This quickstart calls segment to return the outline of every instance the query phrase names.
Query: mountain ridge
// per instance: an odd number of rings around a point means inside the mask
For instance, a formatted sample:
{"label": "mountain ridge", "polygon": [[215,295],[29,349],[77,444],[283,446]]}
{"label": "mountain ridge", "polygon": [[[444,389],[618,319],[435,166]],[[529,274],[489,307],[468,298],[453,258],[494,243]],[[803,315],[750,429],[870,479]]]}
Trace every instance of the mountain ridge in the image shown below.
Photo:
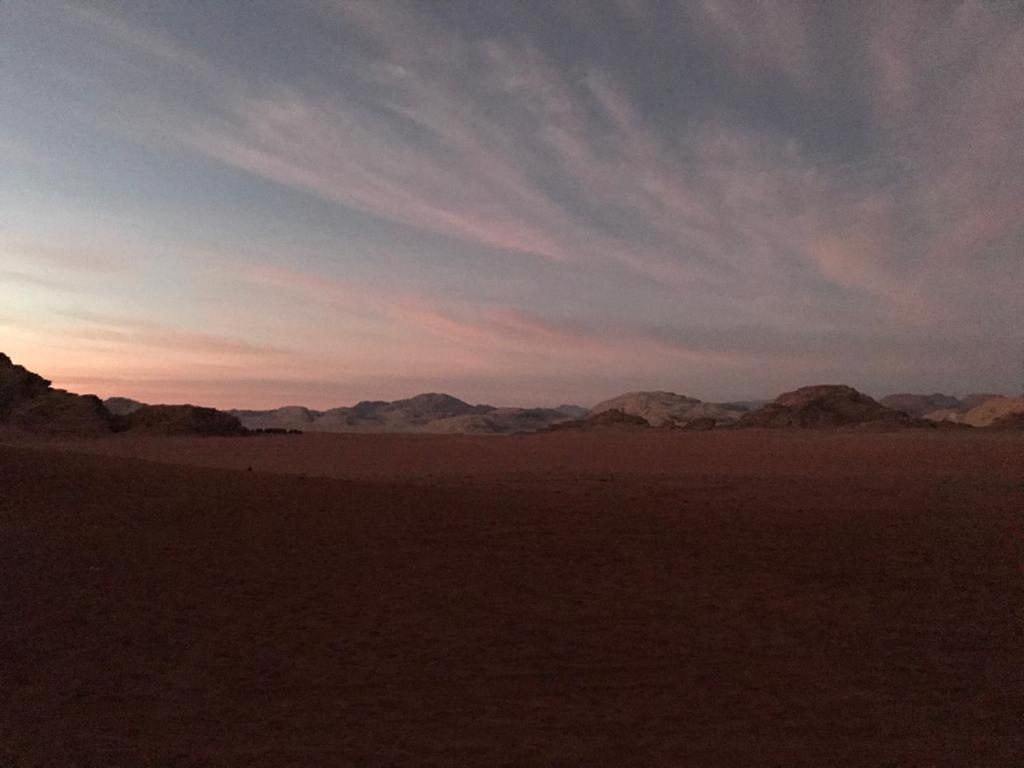
{"label": "mountain ridge", "polygon": [[446,393],[429,392],[394,401],[365,400],[349,406],[318,410],[295,406],[264,410],[249,410],[237,409],[228,411],[250,429],[293,429],[316,432],[366,432],[489,433],[502,434],[533,431],[558,423],[578,418],[589,411],[579,406],[564,405],[557,408],[535,408],[501,407],[482,404],[474,405]]}
{"label": "mountain ridge", "polygon": [[[1024,418],[1024,397],[978,394],[958,398],[940,393],[890,395],[878,401],[846,385],[815,385],[784,393],[771,402],[713,403],[663,390],[629,392],[600,402],[592,409],[566,404],[553,408],[500,407],[486,404],[472,404],[446,393],[428,392],[395,401],[363,400],[351,406],[320,410],[294,405],[268,410],[235,409],[224,411],[192,405],[150,405],[125,397],[111,397],[104,401],[93,395],[80,395],[52,387],[52,382],[16,363],[0,352],[0,424],[31,432],[76,435],[98,435],[129,431],[165,434],[243,434],[247,431],[378,432],[413,432],[447,434],[506,434],[543,431],[575,422],[588,429],[615,426],[705,429],[736,427],[834,428],[977,427],[1017,428]],[[897,410],[884,404],[905,406]]]}
{"label": "mountain ridge", "polygon": [[629,392],[603,401],[594,406],[590,412],[591,416],[614,410],[621,411],[624,415],[640,417],[652,427],[675,426],[686,426],[694,422],[712,420],[715,425],[733,423],[745,412],[739,407],[726,404],[705,402],[701,400],[672,392],[658,390]]}

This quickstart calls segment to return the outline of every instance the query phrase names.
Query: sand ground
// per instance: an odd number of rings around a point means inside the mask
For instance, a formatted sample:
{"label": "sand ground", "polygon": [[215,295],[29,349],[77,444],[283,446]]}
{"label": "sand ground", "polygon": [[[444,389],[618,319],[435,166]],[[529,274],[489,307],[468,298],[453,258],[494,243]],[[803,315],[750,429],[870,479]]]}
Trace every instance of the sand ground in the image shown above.
{"label": "sand ground", "polygon": [[561,433],[516,437],[321,435],[211,439],[138,438],[0,445],[0,765],[108,766],[367,765],[1019,766],[1024,748],[1024,437],[1003,434],[914,432],[885,435],[742,432]]}

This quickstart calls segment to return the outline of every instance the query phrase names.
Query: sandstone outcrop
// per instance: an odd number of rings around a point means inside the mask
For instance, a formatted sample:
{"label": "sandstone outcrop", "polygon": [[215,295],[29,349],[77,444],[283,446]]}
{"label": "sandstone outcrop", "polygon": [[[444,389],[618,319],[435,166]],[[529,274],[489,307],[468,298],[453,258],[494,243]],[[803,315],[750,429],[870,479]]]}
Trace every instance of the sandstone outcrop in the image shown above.
{"label": "sandstone outcrop", "polygon": [[842,385],[820,385],[805,387],[781,395],[774,401],[740,418],[737,427],[785,428],[863,428],[867,426],[874,428],[887,428],[911,426],[918,426],[919,422],[903,412],[887,408],[868,396],[851,387]]}

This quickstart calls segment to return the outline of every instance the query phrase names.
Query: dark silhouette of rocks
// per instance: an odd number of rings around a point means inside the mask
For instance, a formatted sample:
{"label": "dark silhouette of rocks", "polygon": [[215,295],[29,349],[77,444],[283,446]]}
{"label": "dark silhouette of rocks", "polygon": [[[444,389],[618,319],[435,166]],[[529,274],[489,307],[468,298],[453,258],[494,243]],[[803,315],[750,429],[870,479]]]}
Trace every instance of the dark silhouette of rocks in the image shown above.
{"label": "dark silhouette of rocks", "polygon": [[135,431],[153,434],[229,435],[245,434],[245,430],[235,417],[217,410],[188,405],[176,406],[150,406],[124,398],[112,398],[113,411],[95,395],[80,395],[52,388],[50,381],[12,362],[8,356],[0,353],[0,424],[25,432],[50,435],[79,436],[101,436],[126,431]]}
{"label": "dark silhouette of rocks", "polygon": [[189,405],[146,405],[134,411],[125,418],[125,428],[133,432],[164,435],[213,435],[228,436],[245,434],[246,430],[235,416],[215,409]]}
{"label": "dark silhouette of rocks", "polygon": [[111,433],[115,428],[114,419],[97,397],[90,395],[83,396],[52,388],[50,381],[16,364],[5,354],[0,353],[0,422],[19,430],[52,435],[90,436]]}
{"label": "dark silhouette of rocks", "polygon": [[912,426],[929,426],[929,423],[912,419],[908,414],[885,407],[872,398],[844,385],[820,385],[805,387],[781,395],[774,401],[741,417],[736,425],[740,427],[784,428],[824,428],[865,427],[886,428]]}
{"label": "dark silhouette of rocks", "polygon": [[11,426],[24,431],[51,435],[94,436],[109,434],[117,429],[116,421],[97,396],[89,395],[78,395],[61,390],[52,389],[37,396],[22,402],[12,410],[7,420]]}
{"label": "dark silhouette of rocks", "polygon": [[44,394],[50,391],[51,382],[15,363],[6,355],[0,352],[0,420],[4,419],[21,403]]}

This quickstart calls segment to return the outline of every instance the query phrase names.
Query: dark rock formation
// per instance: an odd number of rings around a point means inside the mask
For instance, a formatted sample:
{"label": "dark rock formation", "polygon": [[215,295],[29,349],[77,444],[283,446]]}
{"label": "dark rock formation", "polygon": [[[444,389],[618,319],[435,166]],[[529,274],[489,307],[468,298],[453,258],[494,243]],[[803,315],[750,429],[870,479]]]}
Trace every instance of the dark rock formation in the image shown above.
{"label": "dark rock formation", "polygon": [[30,399],[23,401],[10,412],[6,422],[18,429],[42,434],[76,436],[99,436],[112,433],[116,428],[115,419],[104,406],[100,399],[92,395],[78,395],[61,390],[52,389]]}
{"label": "dark rock formation", "polygon": [[886,408],[870,397],[848,386],[838,385],[820,385],[806,387],[781,395],[774,401],[741,417],[736,426],[741,427],[788,428],[836,428],[862,426],[887,427],[916,426],[917,422],[905,413]]}
{"label": "dark rock formation", "polygon": [[0,352],[0,424],[22,431],[50,435],[79,436],[99,436],[125,431],[134,431],[152,434],[239,435],[247,432],[234,416],[212,409],[188,405],[174,406],[150,406],[125,398],[110,398],[109,406],[93,395],[80,395],[52,388],[49,381],[12,362],[9,357]]}
{"label": "dark rock formation", "polygon": [[8,356],[0,353],[0,422],[19,430],[51,435],[86,436],[108,434],[114,430],[114,419],[99,399],[90,395],[83,396],[51,388],[51,382],[19,365],[14,364]]}
{"label": "dark rock formation", "polygon": [[50,391],[51,382],[15,363],[6,355],[0,352],[0,420],[4,420],[20,403],[42,395]]}
{"label": "dark rock formation", "polygon": [[235,416],[215,409],[188,405],[146,405],[124,417],[124,427],[131,432],[165,435],[215,435],[228,436],[245,434],[246,430]]}
{"label": "dark rock formation", "polygon": [[596,404],[591,410],[591,415],[610,410],[618,410],[624,413],[641,417],[654,427],[673,426],[683,426],[688,423],[709,418],[720,424],[732,423],[742,415],[742,410],[715,403],[702,402],[698,399],[667,391],[640,391],[627,393]]}

